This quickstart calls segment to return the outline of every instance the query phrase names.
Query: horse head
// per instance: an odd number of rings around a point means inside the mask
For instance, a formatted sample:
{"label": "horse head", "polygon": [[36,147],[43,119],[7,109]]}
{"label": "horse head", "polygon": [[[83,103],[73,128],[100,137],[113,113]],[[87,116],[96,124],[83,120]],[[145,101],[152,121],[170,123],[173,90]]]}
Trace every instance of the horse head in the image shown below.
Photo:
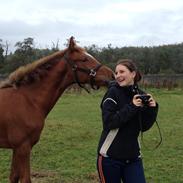
{"label": "horse head", "polygon": [[82,84],[86,84],[86,83],[90,84],[93,89],[98,89],[100,85],[101,86],[106,86],[110,80],[114,79],[114,75],[112,70],[106,66],[103,65],[98,61],[84,49],[78,46],[77,45],[74,39],[74,37],[70,37],[68,48],[64,56],[68,66],[72,70],[72,74],[74,79],[74,82],[78,84],[79,86],[83,88]]}

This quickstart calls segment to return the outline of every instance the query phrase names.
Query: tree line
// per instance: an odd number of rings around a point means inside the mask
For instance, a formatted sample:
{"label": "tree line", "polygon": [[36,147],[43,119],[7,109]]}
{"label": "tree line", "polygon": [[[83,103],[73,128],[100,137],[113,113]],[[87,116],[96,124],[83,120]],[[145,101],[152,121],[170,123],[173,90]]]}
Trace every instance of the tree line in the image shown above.
{"label": "tree line", "polygon": [[[134,60],[142,73],[146,75],[149,74],[183,74],[183,43],[178,44],[174,44],[157,46],[147,47],[136,47],[132,46],[126,47],[114,47],[110,44],[107,45],[107,47],[99,47],[94,44],[90,46],[86,46],[85,48],[89,53],[95,57],[101,62],[106,65],[114,69],[116,63],[119,59],[128,58]],[[53,44],[51,48],[45,48],[43,49],[35,47],[34,38],[28,37],[23,40],[18,42],[14,45],[15,47],[15,51],[9,53],[9,45],[7,41],[5,42],[0,38],[0,74],[8,74],[20,66],[30,63],[40,58],[51,54],[59,50],[59,42]]]}

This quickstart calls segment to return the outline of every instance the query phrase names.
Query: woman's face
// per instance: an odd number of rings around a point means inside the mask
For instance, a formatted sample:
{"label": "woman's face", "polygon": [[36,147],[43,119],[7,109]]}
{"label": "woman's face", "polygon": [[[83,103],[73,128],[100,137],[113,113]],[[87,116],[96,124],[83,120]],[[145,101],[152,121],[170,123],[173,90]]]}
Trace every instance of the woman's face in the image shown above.
{"label": "woman's face", "polygon": [[120,86],[127,86],[132,85],[134,84],[134,80],[136,73],[137,72],[133,71],[132,72],[125,66],[121,64],[120,64],[116,66],[115,73],[115,78],[117,82]]}

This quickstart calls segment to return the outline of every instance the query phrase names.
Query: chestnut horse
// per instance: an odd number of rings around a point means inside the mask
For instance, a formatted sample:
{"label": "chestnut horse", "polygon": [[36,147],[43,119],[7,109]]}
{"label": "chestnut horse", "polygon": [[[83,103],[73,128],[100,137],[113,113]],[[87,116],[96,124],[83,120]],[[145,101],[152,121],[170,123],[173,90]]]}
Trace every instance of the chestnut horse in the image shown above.
{"label": "chestnut horse", "polygon": [[10,178],[10,183],[31,183],[30,172],[30,156],[32,147],[38,142],[42,130],[44,126],[45,119],[61,95],[67,87],[74,83],[80,84],[78,85],[84,88],[84,84],[88,83],[94,88],[106,85],[106,81],[113,79],[113,71],[107,67],[102,65],[82,48],[76,45],[73,37],[71,37],[67,48],[25,66],[19,68],[9,75],[9,77],[1,84],[0,89],[0,148],[9,148],[13,150]]}

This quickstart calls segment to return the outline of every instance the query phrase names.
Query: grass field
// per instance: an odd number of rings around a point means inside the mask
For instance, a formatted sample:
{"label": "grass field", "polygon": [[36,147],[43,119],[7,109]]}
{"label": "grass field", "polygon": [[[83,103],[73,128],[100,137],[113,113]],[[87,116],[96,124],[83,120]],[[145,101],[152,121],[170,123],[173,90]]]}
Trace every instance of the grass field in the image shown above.
{"label": "grass field", "polygon": [[[44,129],[42,133],[40,141],[34,146],[31,159],[32,175],[33,183],[98,183],[96,168],[96,151],[102,126],[100,110],[99,105],[105,90],[99,90],[101,91],[94,92],[90,95],[84,92],[81,94],[71,94],[67,93],[63,95],[49,115],[46,121]],[[163,143],[157,150],[151,150],[157,143],[159,139],[159,135],[156,125],[149,131],[144,134],[144,142],[147,147],[142,146],[143,157],[145,170],[145,174],[147,179],[147,183],[183,183],[183,95],[181,90],[172,90],[172,91],[153,89],[146,90],[154,95],[160,106],[158,120],[163,136]],[[11,155],[11,151],[6,149],[0,149],[0,183],[8,183]]]}

